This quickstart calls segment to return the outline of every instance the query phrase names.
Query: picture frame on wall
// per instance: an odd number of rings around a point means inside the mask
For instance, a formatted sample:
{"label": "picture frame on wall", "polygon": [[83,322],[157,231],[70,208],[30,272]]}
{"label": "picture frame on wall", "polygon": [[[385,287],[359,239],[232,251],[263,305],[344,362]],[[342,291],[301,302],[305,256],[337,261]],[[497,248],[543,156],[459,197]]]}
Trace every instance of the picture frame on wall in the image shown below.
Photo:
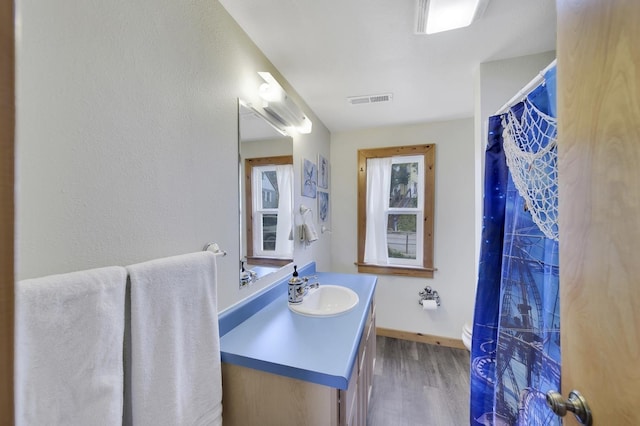
{"label": "picture frame on wall", "polygon": [[304,159],[303,162],[303,166],[302,170],[303,174],[302,179],[302,195],[306,197],[312,198],[316,198],[317,190],[317,165],[311,161]]}
{"label": "picture frame on wall", "polygon": [[329,222],[329,192],[319,191],[317,192],[318,206],[318,215],[320,223],[325,223]]}
{"label": "picture frame on wall", "polygon": [[329,164],[326,158],[319,154],[318,157],[318,188],[328,189],[329,185]]}

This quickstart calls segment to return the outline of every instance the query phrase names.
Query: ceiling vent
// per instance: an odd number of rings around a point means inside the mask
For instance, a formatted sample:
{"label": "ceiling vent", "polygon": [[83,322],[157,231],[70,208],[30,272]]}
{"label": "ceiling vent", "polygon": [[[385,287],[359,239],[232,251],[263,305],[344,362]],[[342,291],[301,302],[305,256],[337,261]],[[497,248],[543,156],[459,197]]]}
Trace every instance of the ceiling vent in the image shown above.
{"label": "ceiling vent", "polygon": [[392,93],[387,93],[383,94],[368,95],[362,96],[348,97],[347,100],[350,105],[357,105],[378,103],[382,103],[391,102],[393,97]]}

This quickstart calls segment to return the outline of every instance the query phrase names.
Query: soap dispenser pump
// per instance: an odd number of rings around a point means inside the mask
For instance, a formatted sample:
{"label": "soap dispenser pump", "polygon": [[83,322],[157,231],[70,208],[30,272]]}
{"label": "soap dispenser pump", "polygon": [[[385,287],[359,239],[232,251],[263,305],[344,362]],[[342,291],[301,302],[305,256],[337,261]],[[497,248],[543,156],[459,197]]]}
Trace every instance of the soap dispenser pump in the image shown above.
{"label": "soap dispenser pump", "polygon": [[288,282],[288,303],[298,303],[302,302],[301,291],[303,283],[303,280],[299,278],[299,275],[297,271],[297,265],[294,265],[294,271],[291,277]]}

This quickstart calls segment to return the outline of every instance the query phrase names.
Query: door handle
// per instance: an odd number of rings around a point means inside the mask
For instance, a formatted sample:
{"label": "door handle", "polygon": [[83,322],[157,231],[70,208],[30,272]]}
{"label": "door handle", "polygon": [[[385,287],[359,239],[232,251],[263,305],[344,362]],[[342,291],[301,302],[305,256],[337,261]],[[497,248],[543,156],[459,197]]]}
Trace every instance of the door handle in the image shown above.
{"label": "door handle", "polygon": [[580,424],[591,426],[593,421],[590,409],[585,398],[576,390],[572,390],[569,395],[566,401],[559,392],[551,391],[547,392],[546,399],[547,404],[555,414],[560,417],[564,417],[568,411],[573,413]]}

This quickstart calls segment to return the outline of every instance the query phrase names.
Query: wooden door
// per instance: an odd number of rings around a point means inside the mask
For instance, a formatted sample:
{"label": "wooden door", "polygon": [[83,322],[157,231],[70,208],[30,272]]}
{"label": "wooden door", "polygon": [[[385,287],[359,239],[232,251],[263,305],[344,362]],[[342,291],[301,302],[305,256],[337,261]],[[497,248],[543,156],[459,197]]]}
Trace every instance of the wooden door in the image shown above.
{"label": "wooden door", "polygon": [[13,348],[14,318],[14,180],[14,130],[15,126],[14,67],[14,35],[13,0],[1,0],[0,5],[0,425],[13,425]]}
{"label": "wooden door", "polygon": [[[558,22],[558,103],[559,177],[562,368],[562,394],[566,397],[571,389],[576,389],[586,398],[592,410],[595,425],[640,425],[640,0],[557,0]],[[565,425],[578,424],[569,413]]]}

